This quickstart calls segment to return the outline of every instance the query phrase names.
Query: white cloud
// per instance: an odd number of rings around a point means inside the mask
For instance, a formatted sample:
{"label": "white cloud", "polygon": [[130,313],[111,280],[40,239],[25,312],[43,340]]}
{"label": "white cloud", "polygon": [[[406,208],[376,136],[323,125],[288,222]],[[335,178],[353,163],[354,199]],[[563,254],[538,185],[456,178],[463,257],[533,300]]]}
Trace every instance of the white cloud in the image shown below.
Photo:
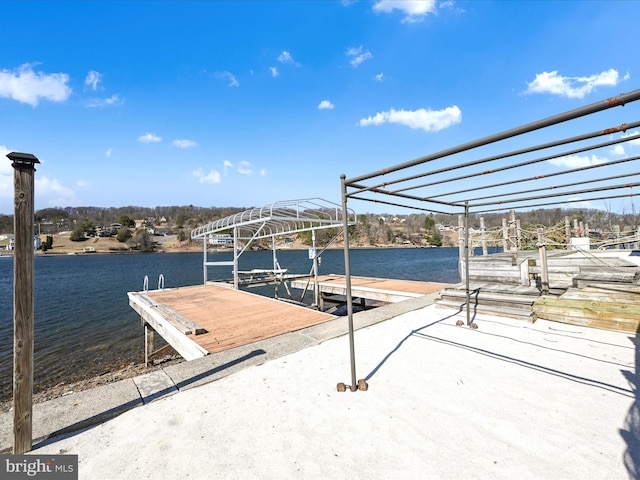
{"label": "white cloud", "polygon": [[105,151],[105,156],[107,157],[111,157],[112,152],[112,148],[110,148]]}
{"label": "white cloud", "polygon": [[378,0],[372,7],[374,12],[379,13],[393,13],[394,9],[403,12],[406,16],[403,18],[402,23],[414,23],[422,21],[428,14],[436,12],[436,4],[435,0],[425,0],[421,1],[417,0]]}
{"label": "white cloud", "polygon": [[355,68],[356,68],[365,61],[369,59],[373,58],[372,54],[368,51],[363,52],[363,46],[356,47],[351,47],[344,53],[349,57],[351,57],[350,64]]}
{"label": "white cloud", "polygon": [[197,169],[191,174],[198,179],[200,183],[210,183],[214,184],[221,183],[221,176],[219,172],[212,170],[208,173],[205,174],[201,169]]}
{"label": "white cloud", "polygon": [[0,145],[0,175],[13,175],[13,168],[11,165],[11,161],[5,156],[12,152],[12,150],[7,149],[7,147],[3,145]]}
{"label": "white cloud", "polygon": [[317,108],[321,110],[328,109],[334,109],[334,104],[333,104],[328,100],[324,100],[322,101],[321,101]]}
{"label": "white cloud", "polygon": [[67,100],[72,93],[72,89],[67,85],[69,81],[69,75],[61,73],[48,74],[44,74],[40,72],[34,72],[30,64],[25,64],[13,71],[4,70],[0,71],[0,97],[10,98],[22,103],[26,103],[35,107],[41,99],[56,102],[62,102]]}
{"label": "white cloud", "polygon": [[283,51],[277,58],[280,63],[293,63],[293,59],[290,53],[286,51]]}
{"label": "white cloud", "polygon": [[548,160],[548,163],[558,167],[572,169],[579,168],[606,163],[608,159],[595,156],[597,155],[586,156],[574,155],[570,155]]}
{"label": "white cloud", "polygon": [[85,85],[89,87],[93,90],[97,90],[97,87],[98,83],[102,80],[102,76],[103,75],[98,72],[94,71],[90,71],[87,75],[85,79]]}
{"label": "white cloud", "polygon": [[266,176],[267,174],[267,170],[265,169],[261,169],[260,171],[260,175],[262,176]]}
{"label": "white cloud", "polygon": [[64,205],[70,204],[75,197],[74,191],[64,186],[56,179],[50,179],[45,176],[35,177],[35,190],[38,197],[50,197],[49,204]]}
{"label": "white cloud", "polygon": [[124,99],[120,99],[119,94],[115,94],[108,98],[99,98],[91,99],[87,105],[87,107],[94,108],[102,108],[112,106],[119,106],[125,103]]}
{"label": "white cloud", "polygon": [[162,138],[152,133],[145,133],[145,134],[138,137],[138,141],[142,143],[158,143],[162,141]]}
{"label": "white cloud", "polygon": [[76,185],[80,188],[87,188],[91,186],[91,182],[82,180],[78,180],[76,183]]}
{"label": "white cloud", "polygon": [[578,197],[567,200],[566,204],[567,208],[574,208],[591,209],[596,208],[592,202],[588,200],[583,200]]}
{"label": "white cloud", "polygon": [[618,72],[614,69],[610,69],[597,74],[584,77],[565,77],[558,75],[558,71],[544,72],[536,75],[536,78],[530,83],[528,83],[528,88],[525,93],[535,93],[552,94],[570,98],[582,98],[596,89],[597,87],[604,86],[608,87],[617,85],[620,81]]}
{"label": "white cloud", "polygon": [[185,139],[177,139],[172,142],[173,146],[177,147],[178,148],[184,149],[196,147],[198,144],[195,142],[191,140]]}
{"label": "white cloud", "polygon": [[381,82],[383,81],[384,74],[382,73],[380,73],[375,76],[376,81]]}
{"label": "white cloud", "polygon": [[430,132],[436,132],[444,129],[461,122],[462,115],[460,110],[457,106],[453,106],[437,111],[422,109],[412,111],[391,109],[387,112],[379,112],[375,116],[361,119],[358,125],[363,127],[373,125],[377,126],[386,123],[394,123],[408,126],[413,129],[421,129]]}
{"label": "white cloud", "polygon": [[279,74],[277,67],[269,67],[269,69],[271,72],[272,77],[277,77]]}
{"label": "white cloud", "polygon": [[621,144],[617,144],[610,149],[610,154],[612,155],[619,156],[623,156],[625,155],[625,151],[623,146]]}
{"label": "white cloud", "polygon": [[287,64],[292,64],[299,67],[300,65],[298,62],[294,61],[294,60],[291,54],[287,51],[283,51],[277,58],[277,59],[280,63]]}
{"label": "white cloud", "polygon": [[250,162],[246,161],[241,161],[239,165],[237,170],[238,172],[239,173],[243,175],[248,175],[247,176],[252,174],[252,171],[251,167]]}
{"label": "white cloud", "polygon": [[0,145],[0,198],[5,199],[12,199],[14,196],[14,175],[13,168],[11,165],[11,161],[5,156],[13,151],[9,149],[4,145]]}
{"label": "white cloud", "polygon": [[[627,141],[625,145],[640,146],[640,135],[639,137],[632,140]],[[631,136],[638,136],[640,133],[640,131],[633,131],[635,132],[624,133],[621,138],[627,138]]]}
{"label": "white cloud", "polygon": [[233,163],[228,160],[224,160],[223,163],[223,169],[225,176],[227,173],[228,169],[233,168]]}
{"label": "white cloud", "polygon": [[225,79],[229,82],[228,86],[233,87],[239,87],[239,83],[235,76],[231,73],[227,71],[223,71],[225,72],[220,72],[216,74],[217,77]]}

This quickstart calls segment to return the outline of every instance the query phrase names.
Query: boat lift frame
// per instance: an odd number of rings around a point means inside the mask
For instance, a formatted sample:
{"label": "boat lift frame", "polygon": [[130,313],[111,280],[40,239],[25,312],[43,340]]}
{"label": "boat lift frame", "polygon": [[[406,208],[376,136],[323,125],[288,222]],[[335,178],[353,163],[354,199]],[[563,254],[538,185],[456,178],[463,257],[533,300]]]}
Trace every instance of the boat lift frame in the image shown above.
{"label": "boat lift frame", "polygon": [[[317,280],[320,256],[326,247],[318,251],[316,231],[324,229],[337,229],[338,233],[333,237],[332,242],[352,225],[356,223],[355,211],[343,208],[338,204],[319,198],[278,201],[262,207],[251,209],[208,223],[191,231],[191,239],[203,239],[203,269],[204,283],[208,283],[208,267],[233,266],[233,288],[240,289],[240,274],[261,274],[277,281],[286,279],[286,270],[280,267],[276,253],[276,238],[308,231],[312,232],[312,245],[309,254],[312,264],[312,274],[314,278],[314,304],[319,305],[319,288]],[[239,258],[253,242],[260,239],[271,239],[273,255],[273,269],[247,272],[240,272],[238,268]],[[208,256],[209,240],[221,233],[232,233],[234,257],[232,261],[209,261]]]}
{"label": "boat lift frame", "polygon": [[[640,121],[627,122],[587,133],[558,139],[560,130],[565,136],[568,129],[582,129],[598,114],[597,123],[609,122],[619,114],[604,114],[613,107],[625,106],[640,99],[639,89],[447,149],[387,168],[351,178],[341,175],[342,207],[346,213],[348,199],[366,201],[431,213],[464,215],[464,281],[466,285],[466,325],[475,329],[470,317],[469,260],[469,214],[516,210],[581,201],[617,199],[637,196],[640,172],[638,156],[612,161],[594,161],[587,167],[550,171],[549,161],[613,146],[640,142],[640,132],[626,133],[640,126]],[[347,308],[349,327],[351,371],[351,391],[357,390],[356,376],[349,243],[346,237],[344,244]],[[586,180],[558,185],[548,182],[549,178],[561,176],[572,179],[574,175],[589,170],[590,174]],[[518,137],[517,149],[502,151],[513,137]],[[624,114],[640,117],[640,110],[625,108]],[[535,182],[535,188],[524,190],[518,186],[525,182]],[[603,136],[608,141],[592,144],[585,143]],[[576,148],[566,151],[561,148],[570,144],[578,144]],[[535,158],[532,154],[545,150],[549,154]],[[546,136],[550,139],[543,143],[535,144]],[[599,186],[584,187],[602,182]],[[620,179],[626,179],[621,183],[614,183]],[[509,177],[500,174],[507,171]],[[554,127],[563,125],[563,130]],[[636,177],[634,182],[628,177]]]}

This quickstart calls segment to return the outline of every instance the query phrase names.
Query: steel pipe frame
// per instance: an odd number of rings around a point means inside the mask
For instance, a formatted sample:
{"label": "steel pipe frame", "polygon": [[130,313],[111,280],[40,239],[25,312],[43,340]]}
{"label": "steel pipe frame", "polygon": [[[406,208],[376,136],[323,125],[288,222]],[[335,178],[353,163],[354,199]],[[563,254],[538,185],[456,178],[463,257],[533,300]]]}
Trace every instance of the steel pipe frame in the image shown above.
{"label": "steel pipe frame", "polygon": [[[341,188],[344,225],[344,245],[347,311],[348,316],[352,391],[356,389],[355,343],[354,338],[349,245],[346,219],[347,201],[350,198],[425,211],[434,211],[430,208],[406,205],[360,197],[363,192],[373,192],[414,201],[418,203],[433,203],[463,208],[465,219],[465,260],[467,264],[466,270],[468,273],[468,219],[471,207],[468,200],[456,203],[437,201],[431,198],[422,198],[412,195],[402,194],[406,189],[391,191],[384,190],[383,187],[412,180],[437,173],[443,173],[464,167],[479,164],[480,160],[439,170],[398,179],[371,186],[362,186],[360,182],[403,170],[480,147],[562,123],[628,103],[640,100],[640,89],[563,113],[476,140],[407,162],[374,172],[347,179],[345,174],[341,174]],[[593,137],[627,130],[629,124],[624,124],[619,127],[532,147],[515,151],[521,154],[569,143]],[[470,302],[469,277],[467,272],[466,279],[467,326],[471,326],[470,315]],[[506,158],[517,154],[512,152],[491,159]],[[603,189],[591,189],[590,192],[610,190],[604,187]],[[518,203],[513,199],[505,203]],[[350,193],[349,188],[357,189]],[[618,198],[609,196],[603,198]],[[531,208],[532,204],[525,207]]]}

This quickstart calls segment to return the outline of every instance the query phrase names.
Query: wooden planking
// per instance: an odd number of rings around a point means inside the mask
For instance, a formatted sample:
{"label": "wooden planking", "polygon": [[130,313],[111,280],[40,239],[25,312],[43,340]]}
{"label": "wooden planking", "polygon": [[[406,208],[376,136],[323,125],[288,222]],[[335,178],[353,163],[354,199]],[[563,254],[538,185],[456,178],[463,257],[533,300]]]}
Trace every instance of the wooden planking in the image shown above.
{"label": "wooden planking", "polygon": [[214,353],[322,323],[337,318],[332,315],[243,291],[236,290],[209,284],[162,291],[149,292],[146,294],[156,302],[162,304],[204,328],[207,332],[190,338],[210,353]]}
{"label": "wooden planking", "polygon": [[533,309],[539,318],[565,323],[633,333],[637,333],[640,328],[640,302],[630,296],[624,295],[617,297],[610,292],[606,294],[593,292],[578,292],[569,290],[567,296],[555,297],[542,297],[534,303]]}
{"label": "wooden planking", "polygon": [[[351,281],[352,297],[364,298],[392,303],[429,294],[438,292],[447,287],[448,284],[440,283],[366,277],[352,276]],[[318,276],[318,282],[321,292],[342,295],[346,295],[346,277],[341,275]],[[293,288],[301,288],[307,285],[307,281],[291,282]],[[309,289],[313,291],[314,279],[309,282]]]}

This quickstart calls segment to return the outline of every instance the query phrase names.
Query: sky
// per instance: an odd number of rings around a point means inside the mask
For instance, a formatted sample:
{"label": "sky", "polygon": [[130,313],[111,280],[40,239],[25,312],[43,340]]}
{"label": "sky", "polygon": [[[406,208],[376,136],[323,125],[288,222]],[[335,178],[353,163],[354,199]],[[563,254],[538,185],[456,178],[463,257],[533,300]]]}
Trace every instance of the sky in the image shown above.
{"label": "sky", "polygon": [[[640,88],[640,55],[634,52],[640,1],[509,1],[505,0],[445,1],[325,1],[8,1],[0,1],[0,214],[13,214],[13,171],[7,152],[32,152],[40,161],[35,174],[35,209],[81,206],[105,207],[191,205],[201,207],[256,207],[279,201],[319,197],[340,204],[341,196],[340,174],[356,177],[517,126]],[[634,142],[608,151],[606,159],[587,155],[558,160],[557,169],[640,153],[640,145]],[[365,203],[351,206],[358,211],[387,211],[391,208]]]}

